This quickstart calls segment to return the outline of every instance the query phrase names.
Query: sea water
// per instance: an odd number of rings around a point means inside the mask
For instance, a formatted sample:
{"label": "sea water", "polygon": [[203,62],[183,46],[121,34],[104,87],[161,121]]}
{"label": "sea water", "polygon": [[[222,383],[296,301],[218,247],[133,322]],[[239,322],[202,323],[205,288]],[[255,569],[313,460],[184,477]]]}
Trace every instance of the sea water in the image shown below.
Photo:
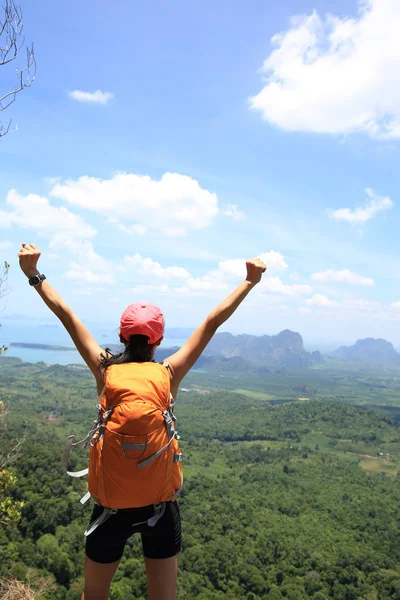
{"label": "sea water", "polygon": [[[10,357],[17,357],[26,362],[44,362],[48,364],[59,364],[63,365],[74,364],[80,364],[84,362],[80,355],[73,345],[72,341],[65,330],[57,324],[50,324],[38,322],[23,323],[18,321],[4,319],[0,331],[0,346],[9,346],[6,355]],[[90,328],[92,334],[100,345],[104,347],[111,344],[119,344],[117,329],[107,328],[97,324]],[[11,346],[11,342],[18,343],[41,344],[66,347],[70,350],[60,350]],[[165,337],[161,347],[165,348],[181,346],[187,339],[175,337]]]}
{"label": "sea water", "polygon": [[[62,365],[75,364],[80,364],[85,363],[77,350],[73,349],[66,351],[62,350],[44,349],[17,347],[12,346],[8,348],[6,355],[9,357],[17,357],[26,362],[44,362],[47,364],[58,364]],[[162,347],[166,348],[178,346],[182,345],[187,340],[170,340],[167,338],[163,340]]]}

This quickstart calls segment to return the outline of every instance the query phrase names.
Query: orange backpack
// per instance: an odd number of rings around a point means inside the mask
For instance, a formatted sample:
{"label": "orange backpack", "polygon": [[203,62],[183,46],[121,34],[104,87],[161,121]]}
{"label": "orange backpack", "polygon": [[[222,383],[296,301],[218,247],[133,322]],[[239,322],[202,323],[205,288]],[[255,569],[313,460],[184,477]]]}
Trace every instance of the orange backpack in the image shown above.
{"label": "orange backpack", "polygon": [[71,448],[90,446],[89,468],[76,473],[67,471],[72,477],[80,477],[88,473],[88,492],[81,500],[82,504],[92,496],[96,503],[104,507],[103,513],[84,534],[88,535],[118,509],[132,508],[154,505],[154,515],[147,524],[154,525],[165,510],[165,501],[175,501],[182,488],[182,455],[177,441],[179,437],[174,427],[175,417],[173,413],[174,402],[170,392],[170,378],[166,363],[162,365],[153,362],[112,365],[105,371],[105,386],[100,398],[98,418],[86,438],[78,442],[73,442],[74,435],[67,438],[63,461],[67,465]]}

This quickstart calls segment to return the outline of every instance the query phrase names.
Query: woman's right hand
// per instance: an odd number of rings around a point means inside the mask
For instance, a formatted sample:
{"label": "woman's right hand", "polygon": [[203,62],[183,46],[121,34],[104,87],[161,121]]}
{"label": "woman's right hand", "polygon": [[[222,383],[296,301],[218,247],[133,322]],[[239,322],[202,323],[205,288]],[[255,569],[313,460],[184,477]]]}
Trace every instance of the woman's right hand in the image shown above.
{"label": "woman's right hand", "polygon": [[267,269],[267,267],[263,261],[259,258],[255,258],[246,261],[246,265],[247,271],[246,281],[250,282],[251,284],[255,285],[260,282],[263,274]]}
{"label": "woman's right hand", "polygon": [[29,244],[23,243],[20,251],[18,254],[20,267],[24,274],[29,278],[40,273],[37,268],[37,263],[40,257],[41,253],[38,247],[34,244]]}

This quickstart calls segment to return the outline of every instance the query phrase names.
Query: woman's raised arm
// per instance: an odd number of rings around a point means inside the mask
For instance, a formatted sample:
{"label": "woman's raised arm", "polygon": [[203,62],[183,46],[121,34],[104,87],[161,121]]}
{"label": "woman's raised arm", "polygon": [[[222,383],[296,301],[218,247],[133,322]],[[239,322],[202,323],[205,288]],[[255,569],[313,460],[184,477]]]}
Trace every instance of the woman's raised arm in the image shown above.
{"label": "woman's raised arm", "polygon": [[[71,337],[77,349],[95,377],[99,388],[103,386],[102,379],[99,368],[100,355],[104,352],[87,329],[61,297],[48,282],[44,280],[34,287],[50,310],[57,316]],[[24,243],[18,255],[21,269],[29,279],[34,276],[40,274],[37,268],[37,264],[41,254],[40,251],[35,244],[26,244]]]}
{"label": "woman's raised arm", "polygon": [[169,363],[172,377],[171,388],[173,395],[176,395],[179,385],[181,381],[198,359],[220,326],[229,319],[246,297],[251,290],[260,282],[262,275],[266,270],[266,266],[259,258],[246,261],[247,273],[246,279],[220,304],[211,312],[201,326],[197,328],[185,344],[173,355],[168,358],[165,362]]}

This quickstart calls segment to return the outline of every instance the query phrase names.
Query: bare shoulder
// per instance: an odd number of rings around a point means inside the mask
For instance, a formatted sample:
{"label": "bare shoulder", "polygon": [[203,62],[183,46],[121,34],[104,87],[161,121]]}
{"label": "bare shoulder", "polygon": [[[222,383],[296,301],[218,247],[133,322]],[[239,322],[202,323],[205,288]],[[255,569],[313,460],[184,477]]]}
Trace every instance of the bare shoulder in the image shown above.
{"label": "bare shoulder", "polygon": [[176,399],[179,388],[179,386],[180,382],[177,380],[174,367],[169,358],[165,360],[164,360],[162,364],[165,368],[169,376],[170,384],[170,392],[173,398]]}

